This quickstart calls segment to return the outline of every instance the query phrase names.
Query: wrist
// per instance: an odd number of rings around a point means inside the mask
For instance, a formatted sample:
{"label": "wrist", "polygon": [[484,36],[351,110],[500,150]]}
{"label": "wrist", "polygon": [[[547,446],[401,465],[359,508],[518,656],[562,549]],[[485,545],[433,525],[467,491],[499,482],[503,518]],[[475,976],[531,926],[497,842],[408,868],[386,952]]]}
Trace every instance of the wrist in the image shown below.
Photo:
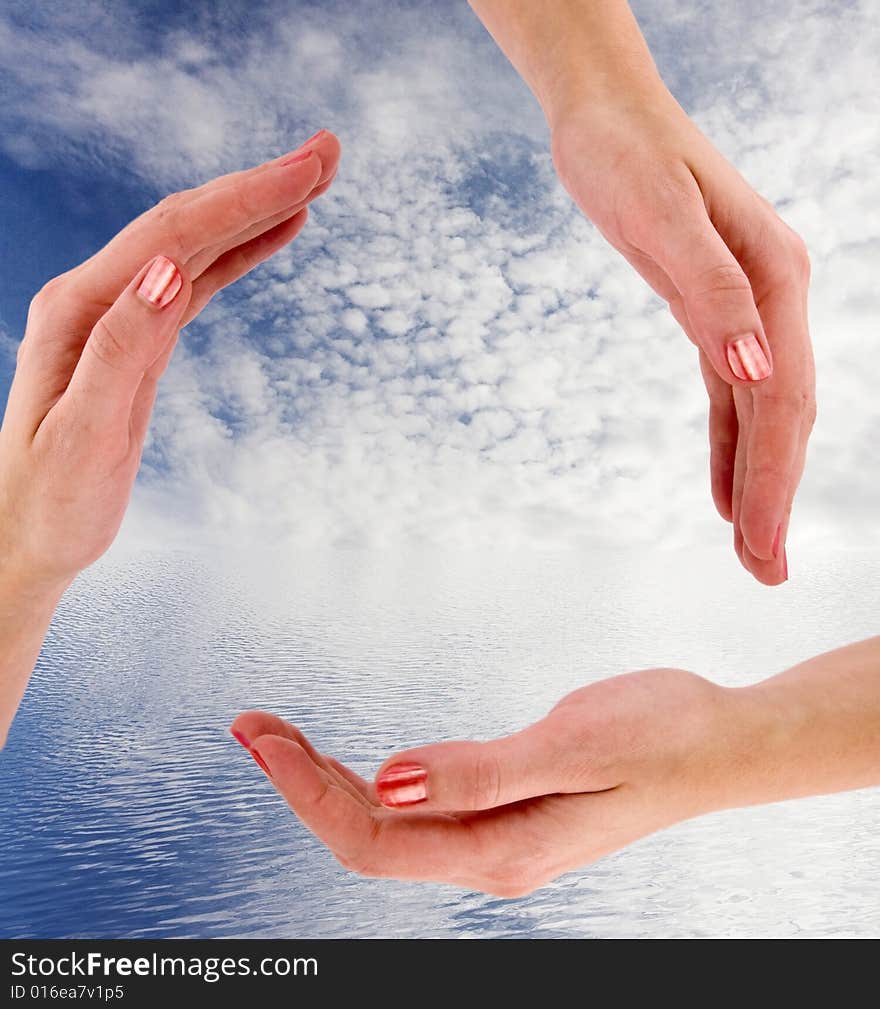
{"label": "wrist", "polygon": [[584,121],[594,117],[598,120],[617,116],[626,111],[640,111],[658,106],[665,106],[674,101],[649,55],[618,50],[611,54],[586,54],[577,46],[573,56],[549,68],[536,82],[534,90],[552,134],[572,120]]}
{"label": "wrist", "polygon": [[775,696],[761,683],[739,688],[719,688],[723,696],[723,717],[718,730],[719,783],[714,792],[711,809],[728,809],[778,801],[787,797],[781,785],[780,771],[789,753],[797,719],[796,712],[781,709]]}
{"label": "wrist", "polygon": [[0,486],[0,533],[6,533],[0,536],[0,617],[18,600],[38,609],[43,604],[54,607],[76,575],[50,569],[36,561],[22,542],[25,536],[16,536],[15,512],[7,504]]}
{"label": "wrist", "polygon": [[0,621],[6,620],[18,613],[39,613],[53,610],[73,579],[39,572],[9,551],[4,551],[0,557]]}

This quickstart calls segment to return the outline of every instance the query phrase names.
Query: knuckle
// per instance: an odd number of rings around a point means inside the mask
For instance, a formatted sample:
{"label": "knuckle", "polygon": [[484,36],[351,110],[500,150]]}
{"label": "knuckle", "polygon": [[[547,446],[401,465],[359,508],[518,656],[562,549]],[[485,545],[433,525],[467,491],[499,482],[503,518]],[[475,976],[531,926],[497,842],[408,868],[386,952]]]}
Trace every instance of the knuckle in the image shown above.
{"label": "knuckle", "polygon": [[742,268],[737,263],[723,263],[701,270],[696,276],[693,289],[690,295],[691,299],[713,298],[721,294],[740,294],[747,293],[751,296],[751,285]]}
{"label": "knuckle", "polygon": [[[750,486],[758,486],[762,487],[773,486],[786,486],[790,475],[789,468],[778,463],[769,461],[749,465],[746,478]],[[749,513],[744,513],[740,519],[741,526],[749,526],[751,521]]]}
{"label": "knuckle", "polygon": [[233,202],[233,210],[242,220],[248,220],[256,216],[255,209],[253,202],[249,195],[249,190],[246,186],[240,185],[236,185],[231,188],[230,195]]}
{"label": "knuckle", "polygon": [[178,192],[168,195],[158,202],[150,213],[151,223],[160,230],[163,251],[173,259],[177,260],[186,259],[185,250],[186,244],[181,230],[180,215],[180,209],[184,201],[184,193]]}
{"label": "knuckle", "polygon": [[168,194],[161,198],[155,206],[154,210],[162,213],[166,213],[178,208],[183,200],[185,191],[178,191]]}
{"label": "knuckle", "polygon": [[787,224],[774,214],[774,219],[765,229],[767,251],[769,256],[766,266],[768,275],[776,285],[803,287],[808,285],[811,273],[811,263],[808,248],[803,238]]}
{"label": "knuckle", "polygon": [[651,169],[650,163],[646,163],[626,196],[619,204],[617,215],[621,234],[637,248],[645,250],[659,259],[665,252],[664,246],[668,236],[681,233],[683,226],[691,231],[705,214],[705,208],[692,176],[666,175],[657,176]]}
{"label": "knuckle", "polygon": [[652,207],[656,212],[660,221],[666,224],[676,226],[680,223],[685,215],[689,215],[702,207],[701,201],[697,198],[690,177],[687,181],[674,175],[658,179],[654,179],[649,190],[643,194],[644,205]]}
{"label": "knuckle", "polygon": [[383,870],[380,856],[379,841],[383,821],[374,818],[370,823],[369,831],[359,844],[351,851],[334,851],[333,853],[339,863],[347,870],[361,876],[369,878],[380,878],[387,874]]}
{"label": "knuckle", "polygon": [[98,320],[93,329],[88,342],[91,351],[101,362],[115,370],[128,371],[140,366],[138,360],[131,350],[132,343],[129,323],[122,317],[116,317],[110,322],[105,316]]}
{"label": "knuckle", "polygon": [[808,280],[811,273],[811,262],[807,245],[800,235],[792,229],[787,227],[787,244],[791,261],[796,274],[800,279]]}
{"label": "knuckle", "polygon": [[498,804],[502,789],[500,761],[492,753],[487,751],[480,745],[476,752],[472,767],[471,793],[474,808],[488,807],[492,808]]}
{"label": "knuckle", "polygon": [[766,392],[760,389],[755,391],[756,411],[757,415],[770,413],[794,421],[808,421],[815,420],[816,412],[815,393],[809,389],[794,389],[783,392]]}
{"label": "knuckle", "polygon": [[56,302],[61,294],[65,291],[67,284],[66,275],[62,274],[47,281],[36,293],[31,300],[29,308],[29,314],[42,312]]}

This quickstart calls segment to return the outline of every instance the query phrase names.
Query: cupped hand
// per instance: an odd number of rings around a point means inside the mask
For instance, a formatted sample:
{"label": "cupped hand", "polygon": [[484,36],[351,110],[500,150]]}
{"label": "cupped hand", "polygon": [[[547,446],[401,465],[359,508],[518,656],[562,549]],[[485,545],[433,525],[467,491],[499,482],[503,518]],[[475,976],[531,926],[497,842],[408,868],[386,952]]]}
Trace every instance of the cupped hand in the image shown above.
{"label": "cupped hand", "polygon": [[252,169],[220,177],[200,187],[173,194],[131,223],[102,249],[78,267],[48,282],[32,301],[0,436],[0,558],[4,573],[21,572],[24,582],[62,585],[105,552],[118,531],[136,475],[159,380],[169,362],[180,329],[199,313],[213,295],[291,241],[306,223],[307,205],[329,187],[338,166],[339,144],[334,135],[322,130],[295,151]]}
{"label": "cupped hand", "polygon": [[374,782],[368,782],[332,757],[321,755],[297,728],[275,716],[255,710],[238,716],[230,731],[258,762],[289,806],[345,867],[366,876],[445,882],[506,897],[528,893],[548,881],[675,822],[737,802],[733,790],[753,749],[750,740],[739,741],[738,694],[682,670],[657,669],[620,676],[591,685],[566,696],[545,718],[518,733],[490,742],[445,742],[397,753],[382,765]]}
{"label": "cupped hand", "polygon": [[[793,499],[803,471],[808,440],[815,416],[814,371],[807,315],[809,261],[804,242],[748,184],[703,135],[666,90],[658,85],[648,95],[603,102],[570,100],[551,124],[554,162],[561,180],[582,210],[664,300],[699,352],[701,370],[710,401],[711,491],[719,514],[734,525],[734,547],[744,567],[765,584],[778,584],[788,577],[785,545]],[[664,361],[653,347],[643,348],[660,374]]]}

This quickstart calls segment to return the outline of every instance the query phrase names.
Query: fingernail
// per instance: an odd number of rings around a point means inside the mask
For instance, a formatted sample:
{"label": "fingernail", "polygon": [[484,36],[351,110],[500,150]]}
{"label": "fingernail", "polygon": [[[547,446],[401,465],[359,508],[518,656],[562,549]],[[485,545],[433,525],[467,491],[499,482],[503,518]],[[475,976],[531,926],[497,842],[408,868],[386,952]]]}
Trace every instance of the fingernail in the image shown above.
{"label": "fingernail", "polygon": [[271,778],[271,773],[267,764],[258,751],[254,748],[250,746],[249,751],[251,755],[263,771]]}
{"label": "fingernail", "polygon": [[787,558],[787,552],[785,549],[783,552],[783,565],[784,579],[785,581],[789,580],[789,574]]}
{"label": "fingernail", "polygon": [[297,163],[302,163],[313,151],[304,151],[305,147],[317,140],[325,134],[327,130],[323,128],[310,137],[299,146],[295,154],[281,162],[280,165],[284,166]]}
{"label": "fingernail", "polygon": [[777,528],[772,546],[772,555],[774,559],[777,558],[778,554],[779,547],[781,534],[781,522]]}
{"label": "fingernail", "polygon": [[230,733],[236,740],[236,741],[246,749],[250,750],[250,744],[247,738],[239,731],[234,729],[230,729]]}
{"label": "fingernail", "polygon": [[383,805],[397,807],[417,804],[427,799],[427,789],[426,784],[427,770],[416,763],[401,763],[387,768],[378,778],[376,784],[378,798]]}
{"label": "fingernail", "polygon": [[772,371],[769,361],[760,343],[754,334],[749,334],[731,342],[727,347],[727,357],[729,365],[734,374],[742,381],[759,381],[768,377]]}
{"label": "fingernail", "polygon": [[298,154],[287,159],[281,162],[281,166],[287,166],[303,162],[312,156],[313,151],[309,150]]}
{"label": "fingernail", "polygon": [[160,308],[164,307],[174,299],[182,287],[182,278],[180,272],[174,263],[169,259],[160,255],[155,258],[146,274],[137,288],[138,295],[154,307]]}

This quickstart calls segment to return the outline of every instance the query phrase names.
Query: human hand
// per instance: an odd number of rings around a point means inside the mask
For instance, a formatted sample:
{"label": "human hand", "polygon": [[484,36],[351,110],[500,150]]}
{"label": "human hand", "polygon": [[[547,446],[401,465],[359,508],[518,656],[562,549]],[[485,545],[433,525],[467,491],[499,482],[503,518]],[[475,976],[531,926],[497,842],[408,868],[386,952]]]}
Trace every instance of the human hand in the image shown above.
{"label": "human hand", "polygon": [[252,169],[223,176],[197,188],[173,194],[134,221],[85,263],[48,282],[33,300],[0,435],[0,569],[17,587],[41,585],[52,595],[107,549],[119,529],[136,475],[159,380],[168,365],[180,328],[193,319],[214,295],[292,240],[306,223],[307,205],[329,187],[338,166],[339,144],[334,135],[321,130],[297,151]]}
{"label": "human hand", "polygon": [[347,868],[366,876],[446,882],[507,897],[525,894],[561,874],[596,859],[675,822],[738,802],[737,785],[748,777],[745,769],[759,751],[749,718],[739,717],[746,706],[744,693],[719,687],[693,674],[675,669],[657,669],[620,676],[585,687],[564,698],[546,717],[519,733],[490,742],[447,742],[408,750],[386,760],[371,784],[334,759],[319,753],[296,727],[272,715],[256,711],[239,715],[230,731],[249,750],[293,810]]}
{"label": "human hand", "polygon": [[672,313],[699,351],[701,370],[710,401],[711,491],[719,514],[734,525],[734,547],[744,567],[766,585],[778,584],[789,577],[785,545],[793,499],[804,467],[807,443],[815,417],[814,371],[807,317],[809,262],[804,243],[705,138],[656,77],[646,85],[639,76],[637,91],[581,98],[567,81],[564,101],[559,95],[547,106],[554,162],[560,178],[578,205],[671,308]]}

